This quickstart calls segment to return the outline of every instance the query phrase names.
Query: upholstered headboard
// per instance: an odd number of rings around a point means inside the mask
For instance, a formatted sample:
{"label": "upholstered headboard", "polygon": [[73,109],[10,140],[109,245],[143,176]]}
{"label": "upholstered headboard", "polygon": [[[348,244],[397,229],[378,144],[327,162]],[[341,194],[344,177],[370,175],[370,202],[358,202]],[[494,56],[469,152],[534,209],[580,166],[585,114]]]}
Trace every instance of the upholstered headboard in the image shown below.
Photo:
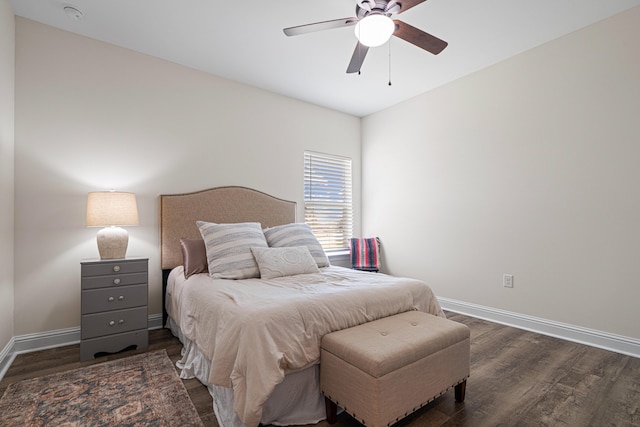
{"label": "upholstered headboard", "polygon": [[296,222],[296,202],[283,200],[259,191],[243,187],[231,186],[209,189],[191,193],[167,195],[160,195],[160,214],[161,266],[163,270],[171,269],[183,263],[180,238],[197,239],[202,238],[196,225],[196,221],[203,221],[221,223],[260,222],[263,228]]}

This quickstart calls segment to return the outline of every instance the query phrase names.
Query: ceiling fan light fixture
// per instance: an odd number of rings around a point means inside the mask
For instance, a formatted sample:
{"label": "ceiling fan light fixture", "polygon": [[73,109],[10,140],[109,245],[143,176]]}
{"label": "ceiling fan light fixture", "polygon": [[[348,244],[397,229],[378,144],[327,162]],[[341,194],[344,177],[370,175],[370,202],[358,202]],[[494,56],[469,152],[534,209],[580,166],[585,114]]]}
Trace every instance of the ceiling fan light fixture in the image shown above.
{"label": "ceiling fan light fixture", "polygon": [[388,16],[384,14],[370,14],[362,19],[356,24],[354,32],[360,43],[366,46],[371,47],[379,46],[387,42],[395,31],[395,25],[392,19]]}

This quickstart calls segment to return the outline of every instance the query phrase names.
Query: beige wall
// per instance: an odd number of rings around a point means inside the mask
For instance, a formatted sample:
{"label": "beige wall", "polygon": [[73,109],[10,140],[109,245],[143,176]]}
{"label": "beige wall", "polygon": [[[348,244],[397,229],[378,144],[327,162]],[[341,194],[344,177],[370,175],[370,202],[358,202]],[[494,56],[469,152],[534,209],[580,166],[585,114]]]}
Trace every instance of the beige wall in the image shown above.
{"label": "beige wall", "polygon": [[14,235],[14,90],[15,39],[14,32],[14,17],[12,7],[9,0],[0,0],[0,271],[4,272],[0,276],[0,353],[13,337],[14,287],[13,263],[14,257],[13,241]]}
{"label": "beige wall", "polygon": [[158,59],[62,31],[28,20],[16,17],[16,115],[15,328],[15,335],[52,330],[80,325],[79,261],[98,256],[94,240],[97,229],[84,227],[87,191],[114,189],[137,193],[141,226],[129,228],[130,240],[128,254],[150,257],[150,314],[161,311],[161,275],[159,263],[158,196],[164,193],[187,192],[220,185],[243,185],[298,202],[298,218],[302,221],[303,151],[307,149],[353,157],[356,228],[360,228],[360,120],[354,117],[242,85]]}
{"label": "beige wall", "polygon": [[[640,7],[636,8],[459,80],[363,120],[363,233],[381,235],[389,272],[425,279],[439,296],[640,339],[640,281],[640,188],[640,51],[636,45],[640,37]],[[514,289],[502,287],[502,274],[514,274]]]}

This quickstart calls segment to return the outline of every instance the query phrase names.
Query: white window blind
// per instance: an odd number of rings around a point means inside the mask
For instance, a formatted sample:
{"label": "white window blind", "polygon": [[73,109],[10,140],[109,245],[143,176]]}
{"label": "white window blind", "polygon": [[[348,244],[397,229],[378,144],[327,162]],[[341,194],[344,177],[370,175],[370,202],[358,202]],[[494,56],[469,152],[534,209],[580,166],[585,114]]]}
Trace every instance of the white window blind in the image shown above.
{"label": "white window blind", "polygon": [[352,174],[351,159],[323,154],[308,152],[304,152],[304,209],[305,221],[311,228],[326,251],[345,249],[349,248],[349,240],[352,236],[352,224],[353,220],[352,207]]}

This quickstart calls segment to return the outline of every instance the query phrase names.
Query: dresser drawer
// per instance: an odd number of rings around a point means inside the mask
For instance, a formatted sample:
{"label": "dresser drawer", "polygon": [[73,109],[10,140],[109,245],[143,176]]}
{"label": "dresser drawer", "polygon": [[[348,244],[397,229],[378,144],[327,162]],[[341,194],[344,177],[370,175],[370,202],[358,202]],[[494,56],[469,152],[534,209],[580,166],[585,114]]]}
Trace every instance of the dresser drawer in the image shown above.
{"label": "dresser drawer", "polygon": [[81,322],[81,339],[85,339],[107,335],[148,328],[147,307],[143,307],[112,311],[108,312],[82,315]]}
{"label": "dresser drawer", "polygon": [[148,269],[148,259],[132,260],[126,259],[128,260],[103,261],[97,262],[83,262],[81,265],[81,274],[83,278],[91,276],[99,276],[115,274],[142,273],[146,273]]}
{"label": "dresser drawer", "polygon": [[148,288],[146,284],[140,284],[142,285],[124,286],[86,290],[82,291],[82,314],[96,313],[100,312],[123,309],[142,306],[146,306],[148,298]]}
{"label": "dresser drawer", "polygon": [[82,287],[83,290],[99,288],[125,286],[139,284],[147,284],[148,276],[147,272],[142,273],[122,274],[116,274],[105,276],[99,276],[83,277],[81,281]]}

